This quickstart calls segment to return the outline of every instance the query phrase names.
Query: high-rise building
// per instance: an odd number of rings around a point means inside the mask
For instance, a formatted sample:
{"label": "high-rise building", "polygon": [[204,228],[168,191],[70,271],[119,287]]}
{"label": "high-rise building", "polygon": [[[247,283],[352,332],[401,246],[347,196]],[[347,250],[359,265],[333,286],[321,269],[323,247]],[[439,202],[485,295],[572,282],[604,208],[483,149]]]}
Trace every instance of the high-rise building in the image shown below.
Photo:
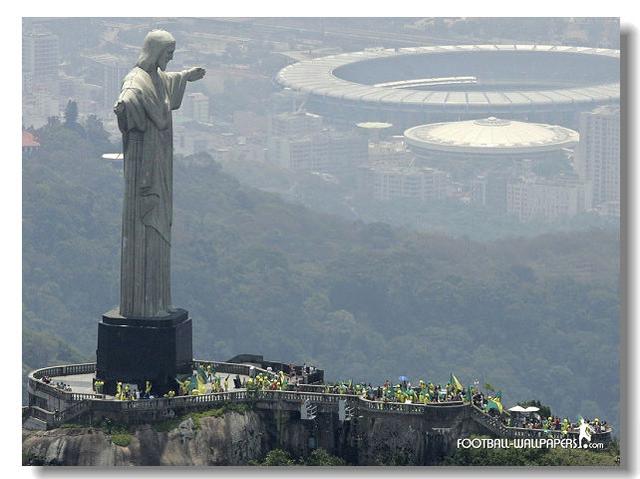
{"label": "high-rise building", "polygon": [[23,88],[28,91],[42,87],[53,93],[57,92],[59,66],[60,65],[59,46],[59,41],[58,36],[36,27],[34,29],[23,33],[22,56],[23,78]]}
{"label": "high-rise building", "polygon": [[201,92],[195,92],[185,95],[184,106],[184,115],[192,120],[203,123],[209,123],[209,97]]}
{"label": "high-rise building", "polygon": [[271,121],[270,135],[274,137],[278,137],[299,138],[304,136],[316,134],[323,128],[322,117],[317,115],[304,112],[287,112],[272,116]]}
{"label": "high-rise building", "polygon": [[600,107],[590,112],[582,113],[580,117],[580,139],[576,156],[576,168],[582,180],[592,183],[593,199],[592,207],[607,202],[619,202],[620,196],[620,109],[617,105]]}
{"label": "high-rise building", "polygon": [[131,68],[131,66],[118,57],[110,54],[101,54],[88,57],[88,66],[91,72],[91,77],[102,87],[101,104],[100,106],[107,111],[111,112],[113,106],[116,102],[121,90],[122,81]]}

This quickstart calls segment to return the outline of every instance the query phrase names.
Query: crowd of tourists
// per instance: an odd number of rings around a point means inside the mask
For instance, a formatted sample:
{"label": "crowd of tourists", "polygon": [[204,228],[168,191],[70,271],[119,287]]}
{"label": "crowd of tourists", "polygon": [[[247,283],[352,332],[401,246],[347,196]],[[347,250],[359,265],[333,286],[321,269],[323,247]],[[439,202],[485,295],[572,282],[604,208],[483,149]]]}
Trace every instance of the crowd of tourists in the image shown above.
{"label": "crowd of tourists", "polygon": [[504,425],[512,427],[537,430],[541,430],[545,432],[558,431],[563,435],[567,435],[571,432],[578,432],[582,422],[587,424],[591,432],[599,433],[611,430],[606,421],[602,421],[597,417],[592,420],[579,417],[573,423],[566,417],[553,416],[543,417],[535,411],[512,411],[504,410],[501,403],[501,393],[499,392],[492,396],[487,396],[479,390],[472,398],[472,404],[490,415],[499,418]]}
{"label": "crowd of tourists", "polygon": [[219,374],[211,364],[205,366],[201,365],[197,365],[192,374],[182,379],[177,379],[178,387],[177,391],[170,391],[163,397],[173,397],[177,394],[181,396],[191,396],[232,391],[232,389],[239,389],[245,387],[245,383],[237,373],[233,379],[231,374]]}
{"label": "crowd of tourists", "polygon": [[72,390],[71,386],[63,382],[56,382],[55,385],[55,387],[66,392],[72,392]]}
{"label": "crowd of tourists", "polygon": [[388,379],[380,386],[373,386],[369,383],[339,382],[325,385],[323,392],[333,394],[356,395],[372,401],[392,402],[422,404],[446,402],[469,402],[470,391],[464,388],[454,375],[451,375],[450,381],[445,384],[441,384],[419,380],[417,385],[412,385],[410,381],[404,379],[396,384],[392,384]]}
{"label": "crowd of tourists", "polygon": [[566,436],[571,432],[578,432],[583,422],[587,425],[592,433],[599,433],[611,430],[606,421],[602,421],[598,418],[592,419],[586,419],[579,417],[574,423],[565,417],[551,416],[544,418],[535,413],[524,414],[520,413],[511,413],[502,406],[502,391],[483,392],[475,381],[474,386],[464,387],[452,373],[449,382],[443,385],[419,380],[416,386],[405,380],[393,385],[387,380],[383,385],[375,387],[370,384],[360,383],[355,384],[351,381],[324,385],[324,393],[352,395],[360,396],[373,401],[421,404],[448,402],[471,403],[484,412],[495,417],[499,417],[506,426],[533,429],[540,429],[544,431],[557,431]]}
{"label": "crowd of tourists", "polygon": [[[609,425],[597,417],[591,420],[580,418],[574,422],[565,417],[552,416],[542,417],[535,412],[524,413],[505,410],[502,404],[502,391],[482,392],[476,380],[473,386],[464,387],[453,373],[447,383],[427,382],[421,379],[414,385],[405,377],[399,377],[400,381],[394,384],[387,380],[381,385],[374,386],[370,383],[355,383],[351,381],[342,381],[318,386],[317,391],[329,394],[354,395],[373,401],[412,404],[453,403],[462,403],[471,404],[485,413],[497,418],[506,426],[547,431],[559,431],[563,435],[578,431],[585,423],[591,432],[598,433],[610,431]],[[213,366],[209,365],[204,366],[198,365],[192,375],[177,381],[178,388],[162,395],[166,397],[197,395],[231,391],[233,389],[245,389],[249,391],[308,391],[308,386],[300,381],[301,377],[293,377],[281,371],[273,372],[270,367],[264,372],[257,373],[256,368],[251,368],[248,378],[242,378],[237,374],[231,379],[231,374],[223,375],[218,374]],[[121,400],[153,399],[152,386],[150,381],[146,381],[144,392],[121,382],[117,382],[115,398]],[[97,393],[101,393],[104,382],[96,379],[93,386]],[[55,386],[66,391],[71,391],[71,387],[58,381]],[[306,367],[302,367],[299,376],[312,372]],[[51,384],[51,379],[45,376],[40,379],[47,384]]]}
{"label": "crowd of tourists", "polygon": [[278,391],[282,391],[291,390],[297,388],[293,383],[290,387],[289,378],[282,370],[277,373],[259,373],[253,377],[249,377],[246,381],[245,388],[246,386],[247,391],[267,390]]}
{"label": "crowd of tourists", "polygon": [[51,378],[47,376],[43,376],[40,380],[44,383],[66,392],[72,392],[72,390],[71,386],[65,383],[60,381],[53,383],[52,382]]}
{"label": "crowd of tourists", "polygon": [[[152,383],[149,381],[145,381],[145,387],[142,393],[137,387],[133,387],[129,384],[124,384],[119,381],[116,384],[116,388],[115,399],[124,401],[146,399],[153,399],[154,397],[151,391],[152,389]],[[94,384],[94,388],[96,391],[101,393],[104,385],[103,381],[98,380]]]}
{"label": "crowd of tourists", "polygon": [[543,430],[544,432],[553,431],[558,431],[565,436],[570,432],[578,432],[582,422],[586,423],[589,427],[592,433],[601,433],[611,430],[606,421],[602,421],[598,418],[591,419],[578,417],[576,421],[572,422],[566,417],[553,416],[543,417],[536,413],[527,415],[516,413],[507,413],[502,418],[505,425],[511,427],[515,427],[527,429]]}

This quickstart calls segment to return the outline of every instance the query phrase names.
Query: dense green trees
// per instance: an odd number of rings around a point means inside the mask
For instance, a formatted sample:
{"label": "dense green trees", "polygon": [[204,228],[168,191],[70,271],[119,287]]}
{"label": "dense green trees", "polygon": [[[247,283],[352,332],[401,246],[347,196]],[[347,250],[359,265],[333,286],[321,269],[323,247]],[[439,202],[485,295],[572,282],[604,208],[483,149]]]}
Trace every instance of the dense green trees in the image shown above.
{"label": "dense green trees", "polygon": [[[484,242],[435,234],[423,234],[381,223],[355,222],[313,212],[238,183],[211,161],[176,158],[174,172],[173,302],[189,310],[194,320],[194,353],[197,358],[225,359],[242,352],[258,353],[275,360],[313,363],[326,369],[328,379],[350,379],[378,383],[402,375],[445,382],[452,371],[464,382],[487,380],[503,391],[505,406],[532,397],[539,398],[559,415],[599,416],[617,424],[619,353],[618,232],[595,230]],[[25,327],[72,344],[82,358],[94,358],[99,316],[118,303],[120,225],[123,181],[121,168],[100,160],[104,144],[54,122],[37,132],[42,150],[23,164],[23,287]],[[43,366],[53,358],[29,359],[29,367]]]}
{"label": "dense green trees", "polygon": [[259,462],[254,465],[271,466],[292,466],[296,465],[317,466],[343,466],[347,465],[345,461],[337,456],[333,456],[323,449],[318,449],[314,450],[306,457],[300,458],[296,461],[287,451],[280,449],[275,449],[268,452],[264,459],[260,462]]}

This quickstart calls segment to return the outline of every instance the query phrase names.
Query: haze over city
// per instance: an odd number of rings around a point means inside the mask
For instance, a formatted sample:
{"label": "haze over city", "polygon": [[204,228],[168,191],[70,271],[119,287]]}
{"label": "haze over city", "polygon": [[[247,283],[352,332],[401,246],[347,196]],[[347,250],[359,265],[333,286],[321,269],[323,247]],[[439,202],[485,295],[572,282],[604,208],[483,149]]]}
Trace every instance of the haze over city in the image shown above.
{"label": "haze over city", "polygon": [[122,130],[113,111],[125,77],[136,64],[145,36],[153,29],[167,30],[177,43],[167,71],[206,68],[203,79],[189,84],[179,109],[173,110],[173,178],[172,295],[193,317],[193,357],[225,361],[241,353],[260,354],[269,359],[321,367],[327,380],[383,383],[401,376],[445,382],[453,372],[464,383],[493,384],[504,391],[504,404],[539,400],[559,415],[605,418],[615,429],[619,427],[620,301],[620,31],[618,18],[24,18],[22,39],[23,263],[23,374],[48,365],[95,362],[97,320],[118,301],[124,180]]}

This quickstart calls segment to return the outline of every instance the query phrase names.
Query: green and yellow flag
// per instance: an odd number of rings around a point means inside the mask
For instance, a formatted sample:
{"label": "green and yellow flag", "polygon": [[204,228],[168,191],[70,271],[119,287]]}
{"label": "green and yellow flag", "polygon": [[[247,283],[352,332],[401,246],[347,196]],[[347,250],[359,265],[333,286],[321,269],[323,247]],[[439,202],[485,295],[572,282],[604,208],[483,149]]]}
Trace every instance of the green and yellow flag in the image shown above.
{"label": "green and yellow flag", "polygon": [[453,373],[451,373],[450,378],[450,383],[453,387],[456,392],[462,392],[464,388],[460,382],[457,378]]}
{"label": "green and yellow flag", "polygon": [[487,402],[486,407],[487,410],[492,409],[496,409],[498,410],[501,415],[503,411],[503,406],[499,397],[489,397]]}

